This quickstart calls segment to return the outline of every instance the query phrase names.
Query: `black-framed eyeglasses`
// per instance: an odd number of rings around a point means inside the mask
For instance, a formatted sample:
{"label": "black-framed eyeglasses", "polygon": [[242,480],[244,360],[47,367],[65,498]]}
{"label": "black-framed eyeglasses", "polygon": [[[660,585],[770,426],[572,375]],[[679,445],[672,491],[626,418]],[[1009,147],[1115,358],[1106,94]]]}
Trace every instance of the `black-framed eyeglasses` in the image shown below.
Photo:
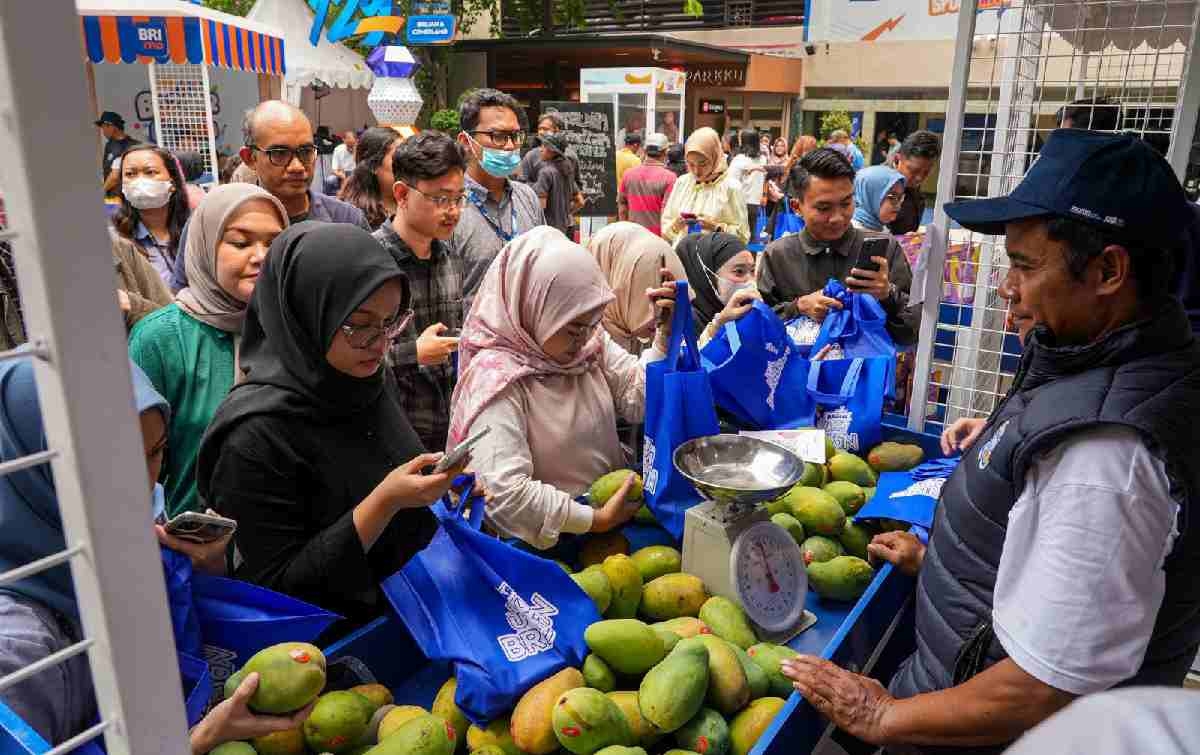
{"label": "black-framed eyeglasses", "polygon": [[304,165],[312,163],[317,154],[317,148],[312,143],[295,148],[280,146],[263,149],[255,145],[246,145],[252,150],[266,154],[271,164],[277,167],[284,167],[289,166],[293,159],[297,159]]}
{"label": "black-framed eyeglasses", "polygon": [[411,321],[414,315],[413,309],[409,309],[380,324],[358,325],[342,324],[341,328],[350,346],[357,349],[369,349],[382,337],[386,339],[389,344],[401,335]]}
{"label": "black-framed eyeglasses", "polygon": [[467,202],[467,194],[460,194],[456,196],[432,195],[421,190],[412,184],[402,181],[408,188],[416,192],[434,204],[437,209],[443,211],[454,207],[460,210],[464,208]]}
{"label": "black-framed eyeglasses", "polygon": [[500,145],[511,144],[516,147],[522,146],[526,139],[526,133],[521,130],[512,131],[498,130],[483,131],[478,130],[470,132],[472,135],[486,134],[493,144]]}

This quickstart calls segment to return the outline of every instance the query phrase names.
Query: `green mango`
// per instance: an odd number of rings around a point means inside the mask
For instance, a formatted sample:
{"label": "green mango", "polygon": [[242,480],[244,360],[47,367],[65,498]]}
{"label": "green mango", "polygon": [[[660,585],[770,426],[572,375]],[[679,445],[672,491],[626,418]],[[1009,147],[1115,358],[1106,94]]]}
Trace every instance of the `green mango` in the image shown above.
{"label": "green mango", "polygon": [[702,707],[708,689],[709,679],[708,649],[701,637],[682,640],[664,660],[649,671],[642,680],[638,692],[639,708],[643,717],[664,733],[674,732],[689,721]]}
{"label": "green mango", "polygon": [[827,433],[825,439],[825,452],[826,464],[839,452],[839,450]]}
{"label": "green mango", "polygon": [[429,712],[419,706],[407,705],[391,706],[378,722],[372,721],[376,724],[375,741],[379,742],[389,737],[397,731],[406,723],[417,717],[430,714]]}
{"label": "green mango", "polygon": [[244,669],[235,672],[228,677],[224,683],[223,690],[223,699],[228,699],[232,697],[245,678],[246,674]]}
{"label": "green mango", "polygon": [[786,496],[788,510],[795,519],[799,521],[807,535],[823,535],[829,537],[836,537],[844,526],[846,518],[844,510],[830,494],[821,489],[800,487],[791,489]]}
{"label": "green mango", "polygon": [[823,598],[845,601],[856,601],[869,586],[874,577],[873,569],[865,560],[852,556],[843,555],[826,562],[809,564],[808,569],[808,580],[811,587]]}
{"label": "green mango", "polygon": [[674,548],[662,545],[653,545],[638,550],[631,556],[642,577],[643,582],[647,583],[663,575],[680,572],[682,564],[682,557],[680,552]]}
{"label": "green mango", "polygon": [[746,676],[750,697],[752,701],[767,695],[770,690],[770,682],[765,672],[751,659],[746,651],[734,645],[735,652]]}
{"label": "green mango", "polygon": [[682,616],[656,623],[651,627],[664,629],[672,632],[685,639],[702,634],[711,634],[711,628],[697,617],[687,616]]}
{"label": "green mango", "polygon": [[810,462],[804,462],[804,471],[798,485],[812,487],[819,487],[823,484],[824,473],[821,465]]}
{"label": "green mango", "polygon": [[702,606],[699,613],[700,620],[707,624],[714,635],[744,649],[756,643],[757,639],[748,619],[740,606],[727,598],[720,596],[715,596],[708,599]]}
{"label": "green mango", "polygon": [[844,554],[844,549],[840,542],[832,539],[820,536],[813,536],[806,539],[801,546],[801,552],[806,566],[818,562],[828,561]]}
{"label": "green mango", "polygon": [[608,578],[613,593],[608,610],[603,614],[607,618],[616,619],[635,618],[642,598],[643,583],[640,571],[629,555],[617,554],[606,558],[600,567]]}
{"label": "green mango", "polygon": [[607,693],[608,697],[620,708],[630,728],[635,744],[645,747],[652,747],[664,734],[642,716],[638,701],[638,693],[630,691],[615,691]]}
{"label": "green mango", "polygon": [[571,690],[560,696],[553,706],[553,724],[555,736],[563,747],[576,755],[592,755],[603,748],[613,745],[631,746],[634,741],[627,719],[615,702],[599,690],[584,687]]}
{"label": "green mango", "polygon": [[618,673],[629,675],[640,675],[649,670],[661,661],[666,653],[663,642],[649,626],[637,619],[611,619],[594,623],[585,629],[585,641],[590,649]]}
{"label": "green mango", "polygon": [[504,749],[496,745],[487,745],[483,747],[472,751],[472,755],[510,755]]}
{"label": "green mango", "polygon": [[640,475],[630,470],[617,470],[601,476],[590,486],[587,496],[589,504],[595,508],[601,508],[617,491],[629,476],[633,475],[635,480],[627,497],[627,501],[643,501],[643,482]]}
{"label": "green mango", "polygon": [[431,713],[446,720],[455,729],[457,749],[466,748],[466,736],[470,723],[455,702],[457,683],[455,678],[451,677],[440,688],[430,709]]}
{"label": "green mango", "polygon": [[864,496],[865,500],[869,502],[874,496],[877,489],[874,485],[869,487],[863,487]]}
{"label": "green mango", "polygon": [[307,752],[305,739],[302,726],[296,728],[276,732],[252,739],[250,743],[258,755],[303,755]]}
{"label": "green mango", "polygon": [[866,502],[865,494],[861,487],[851,482],[843,481],[834,481],[824,485],[823,490],[831,495],[839,504],[848,517],[854,516]]}
{"label": "green mango", "polygon": [[647,755],[646,750],[641,747],[629,747],[617,745],[612,745],[597,751],[596,755]]}
{"label": "green mango", "polygon": [[780,666],[781,662],[799,654],[788,647],[769,643],[760,643],[748,649],[747,653],[754,662],[765,672],[768,677],[771,695],[783,698],[788,698],[793,690],[792,683],[783,674]]}
{"label": "green mango", "polygon": [[874,536],[873,528],[864,523],[856,521],[848,521],[838,539],[848,555],[855,556],[863,560],[867,560],[867,548]]}
{"label": "green mango", "polygon": [[457,736],[453,727],[443,719],[433,715],[426,714],[415,717],[368,751],[368,755],[451,755],[455,751]]}
{"label": "green mango", "polygon": [[375,683],[369,684],[358,685],[350,689],[351,692],[355,692],[367,698],[372,704],[376,710],[380,707],[394,703],[394,699],[390,690],[385,685]]}
{"label": "green mango", "polygon": [[790,514],[785,512],[782,512],[771,515],[771,521],[788,532],[795,541],[799,544],[805,539],[805,535],[803,527],[797,519]]}
{"label": "green mango", "polygon": [[729,755],[731,744],[729,727],[722,715],[711,708],[702,708],[695,717],[674,733],[675,742],[681,747],[706,755]]}
{"label": "green mango", "polygon": [[590,653],[585,659],[581,669],[586,685],[603,692],[610,692],[616,689],[616,679],[613,670],[597,655]]}
{"label": "green mango", "polygon": [[663,643],[665,652],[669,654],[682,638],[680,635],[668,629],[663,628],[660,624],[651,625],[651,629],[659,636]]}
{"label": "green mango", "polygon": [[709,685],[706,697],[706,704],[726,715],[732,715],[744,707],[750,701],[750,691],[745,673],[731,643],[715,635],[705,635],[700,638],[705,644],[709,652]]}
{"label": "green mango", "polygon": [[634,516],[634,521],[646,524],[658,524],[657,520],[652,511],[647,506],[643,504],[637,511]]}
{"label": "green mango", "polygon": [[213,755],[257,755],[256,751],[252,745],[246,742],[238,741],[224,743],[209,751]]}
{"label": "green mango", "polygon": [[[486,755],[524,755],[514,742],[510,729],[510,721],[508,717],[492,720],[486,727],[481,728],[473,724],[469,727],[467,737],[467,748],[472,754],[479,753]],[[490,748],[498,752],[489,753]]]}
{"label": "green mango", "polygon": [[598,566],[593,566],[570,576],[592,600],[601,615],[608,610],[612,600],[613,592],[611,584],[603,569]]}
{"label": "green mango", "polygon": [[[511,715],[509,730],[513,744],[521,751],[533,755],[549,755],[559,749],[559,743],[554,732],[552,715],[555,702],[567,691],[584,686],[585,682],[581,672],[575,668],[569,667],[535,685],[522,695]],[[503,745],[502,741],[494,743]]]}
{"label": "green mango", "polygon": [[654,620],[665,620],[686,616],[697,616],[701,607],[708,597],[702,580],[698,577],[684,573],[664,575],[653,580],[643,588],[641,611],[644,616]]}
{"label": "green mango", "polygon": [[604,533],[594,533],[584,536],[583,541],[578,553],[578,561],[582,567],[599,566],[608,556],[616,554],[629,554],[630,544],[626,536],[617,530]]}
{"label": "green mango", "polygon": [[302,728],[306,744],[312,751],[337,755],[358,745],[371,720],[375,710],[371,702],[364,696],[352,691],[335,691],[321,695]]}
{"label": "green mango", "polygon": [[325,657],[318,648],[309,643],[281,643],[264,649],[250,658],[240,672],[244,674],[259,673],[259,686],[249,701],[249,707],[258,713],[277,714],[290,713],[305,707],[319,695],[325,684]]}
{"label": "green mango", "polygon": [[764,697],[752,702],[749,706],[734,717],[730,723],[731,755],[747,755],[785,705],[787,700],[779,697]]}
{"label": "green mango", "polygon": [[923,461],[924,453],[920,446],[912,444],[903,444],[890,441],[886,441],[877,446],[868,453],[867,461],[875,472],[907,471],[917,466]]}
{"label": "green mango", "polygon": [[863,459],[851,453],[842,452],[835,455],[829,462],[829,470],[833,480],[847,481],[862,486],[875,486],[877,479],[877,475]]}

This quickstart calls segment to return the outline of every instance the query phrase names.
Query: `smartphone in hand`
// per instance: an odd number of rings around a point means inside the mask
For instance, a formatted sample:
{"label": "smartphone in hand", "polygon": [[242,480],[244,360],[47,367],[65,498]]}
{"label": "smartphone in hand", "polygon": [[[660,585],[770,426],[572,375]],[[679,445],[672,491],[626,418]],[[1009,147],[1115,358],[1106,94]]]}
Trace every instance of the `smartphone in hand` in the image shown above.
{"label": "smartphone in hand", "polygon": [[189,511],[181,513],[169,520],[159,523],[163,525],[167,533],[180,539],[200,544],[205,544],[213,542],[235,532],[237,527],[236,521],[218,515]]}
{"label": "smartphone in hand", "polygon": [[878,256],[885,258],[890,245],[890,239],[885,237],[867,237],[864,241],[856,256],[852,267],[862,270],[877,272],[881,266],[871,258]]}
{"label": "smartphone in hand", "polygon": [[434,474],[439,474],[458,466],[469,456],[472,448],[484,437],[490,432],[490,427],[485,427],[469,437],[444,456],[435,466],[433,470]]}

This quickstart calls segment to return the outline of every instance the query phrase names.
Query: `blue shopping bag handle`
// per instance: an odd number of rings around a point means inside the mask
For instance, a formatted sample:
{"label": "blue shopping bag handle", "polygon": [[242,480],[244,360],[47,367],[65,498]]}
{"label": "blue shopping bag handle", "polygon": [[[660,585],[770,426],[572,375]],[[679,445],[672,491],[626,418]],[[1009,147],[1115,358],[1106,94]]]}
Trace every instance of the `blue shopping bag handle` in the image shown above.
{"label": "blue shopping bag handle", "polygon": [[812,362],[809,373],[807,387],[809,395],[818,403],[829,405],[841,405],[853,398],[856,392],[863,365],[864,358],[856,358],[851,360],[851,364],[845,375],[838,393],[827,393],[819,390],[819,376],[824,360],[820,360]]}
{"label": "blue shopping bag handle", "polygon": [[[665,359],[672,370],[683,371],[697,371],[701,369],[699,355],[700,351],[695,337],[693,316],[688,291],[687,281],[676,281],[676,290],[671,335]],[[682,346],[686,341],[687,347],[686,353],[682,353]]]}
{"label": "blue shopping bag handle", "polygon": [[455,506],[450,491],[431,506],[431,510],[440,521],[445,521],[449,520],[462,521],[462,510],[469,507],[467,521],[471,528],[478,531],[482,526],[486,503],[483,496],[471,495],[475,482],[474,474],[460,474],[452,484],[453,488],[466,491],[462,494],[461,504]]}

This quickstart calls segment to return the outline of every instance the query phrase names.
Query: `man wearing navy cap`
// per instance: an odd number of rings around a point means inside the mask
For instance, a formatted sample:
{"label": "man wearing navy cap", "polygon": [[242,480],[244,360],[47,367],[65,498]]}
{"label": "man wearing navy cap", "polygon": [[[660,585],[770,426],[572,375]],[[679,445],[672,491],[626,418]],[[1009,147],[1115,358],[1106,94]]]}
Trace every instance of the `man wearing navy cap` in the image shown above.
{"label": "man wearing navy cap", "polygon": [[110,111],[105,111],[94,123],[100,130],[106,141],[101,163],[101,176],[106,192],[110,194],[117,194],[120,181],[116,171],[116,161],[132,146],[139,142],[125,133],[125,121],[120,114]]}
{"label": "man wearing navy cap", "polygon": [[898,750],[950,748],[955,752],[996,752],[1077,697],[1125,685],[1181,685],[1200,643],[1200,525],[1189,515],[1189,503],[1200,501],[1200,351],[1181,304],[1169,294],[1177,244],[1191,217],[1186,196],[1167,163],[1137,137],[1064,129],[1053,133],[1021,184],[1008,197],[951,203],[946,212],[969,230],[1005,236],[1011,266],[999,290],[1025,350],[1010,393],[971,438],[952,428],[944,440],[964,456],[944,488],[927,549],[911,534],[882,534],[868,547],[872,555],[918,577],[915,616],[916,649],[891,680],[889,688],[806,655],[785,663],[785,673],[816,708],[856,738]]}

